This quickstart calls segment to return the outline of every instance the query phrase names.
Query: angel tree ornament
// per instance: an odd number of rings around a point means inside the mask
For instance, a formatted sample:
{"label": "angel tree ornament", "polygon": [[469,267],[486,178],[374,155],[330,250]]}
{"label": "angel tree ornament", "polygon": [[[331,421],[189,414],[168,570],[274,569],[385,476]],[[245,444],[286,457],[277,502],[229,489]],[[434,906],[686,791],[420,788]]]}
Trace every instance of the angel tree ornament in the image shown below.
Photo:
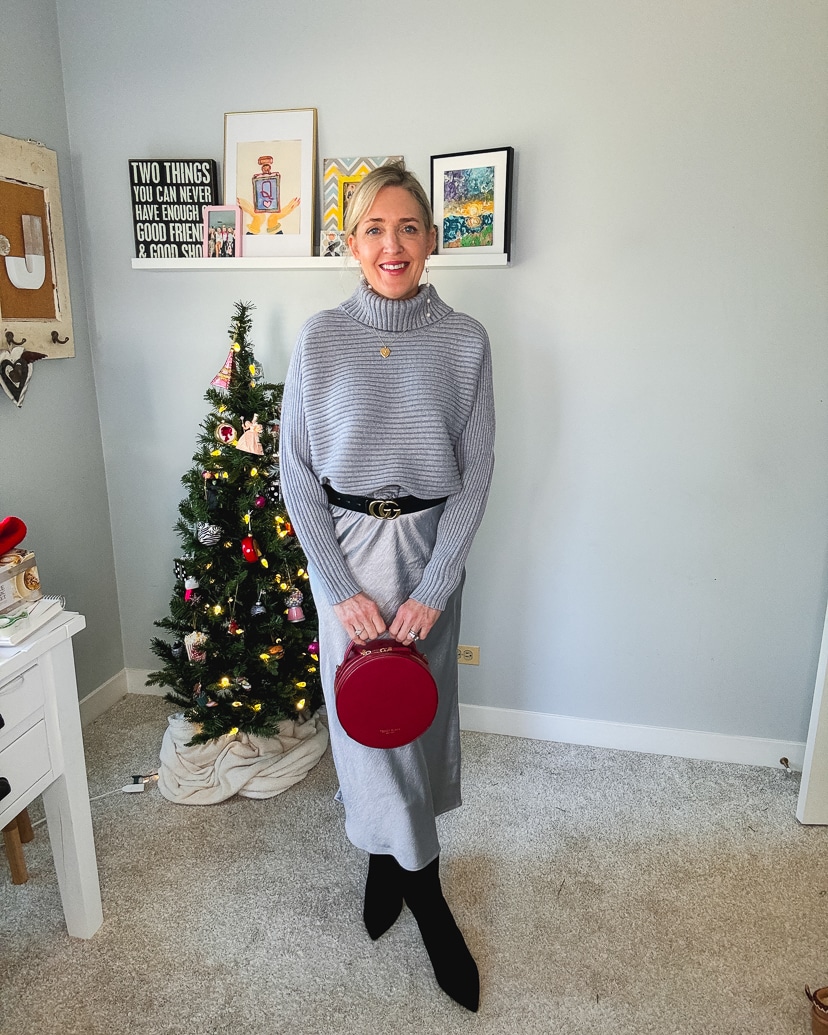
{"label": "angel tree ornament", "polygon": [[257,418],[259,414],[254,414],[252,421],[244,420],[243,425],[244,431],[236,443],[237,448],[249,453],[259,455],[263,455],[263,448],[260,440],[260,436],[263,429]]}

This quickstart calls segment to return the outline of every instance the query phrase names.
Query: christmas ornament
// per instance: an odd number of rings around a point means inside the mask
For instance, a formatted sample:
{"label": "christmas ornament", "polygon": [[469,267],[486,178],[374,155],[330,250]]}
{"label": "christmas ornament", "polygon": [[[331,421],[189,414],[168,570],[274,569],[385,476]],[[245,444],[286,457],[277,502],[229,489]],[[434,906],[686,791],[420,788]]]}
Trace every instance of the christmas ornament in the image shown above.
{"label": "christmas ornament", "polygon": [[183,560],[177,559],[174,562],[174,573],[177,581],[184,580],[186,577],[186,571]]}
{"label": "christmas ornament", "polygon": [[255,539],[250,535],[241,540],[241,548],[243,556],[248,563],[255,563],[261,556],[261,551]]}
{"label": "christmas ornament", "polygon": [[171,647],[171,653],[174,658],[180,658],[184,650],[184,644],[180,641],[175,641]]}
{"label": "christmas ornament", "polygon": [[300,606],[304,598],[302,593],[298,589],[294,589],[286,596],[286,603],[288,606],[287,617],[289,622],[296,623],[303,621],[305,617],[303,610]]}
{"label": "christmas ornament", "polygon": [[184,636],[184,643],[188,658],[192,662],[201,662],[205,660],[206,654],[204,647],[207,641],[206,635],[199,631],[193,631]]}
{"label": "christmas ornament", "polygon": [[273,504],[278,504],[281,500],[281,491],[280,482],[278,476],[272,475],[265,484],[262,491],[267,499]]}
{"label": "christmas ornament", "polygon": [[256,497],[254,501],[254,505],[258,508],[262,508],[266,505],[267,501],[265,497],[260,495]]}
{"label": "christmas ornament", "polygon": [[236,443],[236,447],[241,450],[252,454],[263,455],[263,448],[259,439],[263,427],[258,423],[257,416],[255,413],[251,421],[243,421],[244,431]]}
{"label": "christmas ornament", "polygon": [[198,526],[197,535],[198,541],[204,545],[211,546],[218,544],[222,536],[222,530],[219,525],[203,523]]}
{"label": "christmas ornament", "polygon": [[273,644],[268,650],[269,655],[277,659],[278,660],[285,654],[284,647],[280,644]]}
{"label": "christmas ornament", "polygon": [[229,445],[234,443],[236,439],[236,429],[232,424],[226,423],[221,423],[216,428],[214,433],[215,437],[220,443]]}
{"label": "christmas ornament", "polygon": [[195,577],[191,576],[185,579],[185,596],[184,598],[186,602],[194,602],[197,597],[196,591],[200,585],[199,581]]}
{"label": "christmas ornament", "polygon": [[214,387],[225,390],[229,388],[230,381],[233,371],[235,355],[234,354],[235,350],[231,348],[222,368],[216,376],[212,379],[211,384]]}
{"label": "christmas ornament", "polygon": [[212,484],[205,484],[205,498],[208,512],[211,513],[215,512],[218,508],[218,490],[216,486]]}
{"label": "christmas ornament", "polygon": [[319,644],[317,641],[313,641],[308,645],[307,650],[308,653],[315,656],[319,654]]}
{"label": "christmas ornament", "polygon": [[264,379],[264,373],[263,368],[258,361],[254,360],[249,367],[249,372],[254,382],[261,383]]}
{"label": "christmas ornament", "polygon": [[252,605],[250,611],[251,616],[257,617],[262,615],[266,613],[266,607],[259,601],[258,601]]}

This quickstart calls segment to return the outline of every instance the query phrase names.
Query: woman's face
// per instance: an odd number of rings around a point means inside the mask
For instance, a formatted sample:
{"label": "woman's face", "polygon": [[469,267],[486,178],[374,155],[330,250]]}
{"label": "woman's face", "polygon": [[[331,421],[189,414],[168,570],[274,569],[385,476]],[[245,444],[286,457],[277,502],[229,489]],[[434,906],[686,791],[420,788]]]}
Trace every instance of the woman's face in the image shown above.
{"label": "woman's face", "polygon": [[411,193],[401,186],[386,186],[379,191],[371,208],[357,226],[356,233],[348,237],[348,244],[353,255],[361,264],[363,274],[375,292],[387,298],[399,300],[411,298],[417,294],[420,278],[427,258],[433,250],[435,243],[435,228],[425,226],[419,205]]}

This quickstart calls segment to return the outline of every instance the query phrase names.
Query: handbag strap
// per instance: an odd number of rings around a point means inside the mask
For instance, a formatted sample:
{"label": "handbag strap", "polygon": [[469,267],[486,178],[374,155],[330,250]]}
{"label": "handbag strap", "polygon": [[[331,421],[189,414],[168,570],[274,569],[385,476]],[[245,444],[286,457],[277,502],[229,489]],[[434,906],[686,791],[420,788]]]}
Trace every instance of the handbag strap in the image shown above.
{"label": "handbag strap", "polygon": [[370,656],[386,654],[408,657],[428,667],[427,658],[420,653],[413,644],[409,645],[387,638],[369,640],[364,646],[350,641],[344,655],[343,664],[353,659]]}

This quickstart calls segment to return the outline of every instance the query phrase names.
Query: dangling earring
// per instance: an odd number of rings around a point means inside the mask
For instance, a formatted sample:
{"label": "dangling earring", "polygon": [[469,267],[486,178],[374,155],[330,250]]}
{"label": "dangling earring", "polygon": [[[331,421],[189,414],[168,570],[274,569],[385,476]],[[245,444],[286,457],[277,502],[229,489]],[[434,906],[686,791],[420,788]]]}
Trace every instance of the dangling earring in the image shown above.
{"label": "dangling earring", "polygon": [[431,317],[431,309],[430,305],[431,297],[431,293],[429,275],[429,268],[428,257],[425,264],[426,286],[426,316],[429,321]]}

